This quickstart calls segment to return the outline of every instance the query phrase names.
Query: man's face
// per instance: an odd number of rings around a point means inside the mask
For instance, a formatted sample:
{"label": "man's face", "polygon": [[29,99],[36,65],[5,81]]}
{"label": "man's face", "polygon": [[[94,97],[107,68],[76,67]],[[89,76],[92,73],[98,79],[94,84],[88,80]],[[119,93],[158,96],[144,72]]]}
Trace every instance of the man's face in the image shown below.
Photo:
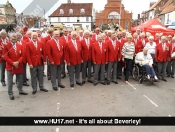
{"label": "man's face", "polygon": [[68,32],[70,36],[72,31],[70,29]]}
{"label": "man's face", "polygon": [[124,38],[126,37],[126,33],[124,31],[122,34],[123,39]]}
{"label": "man's face", "polygon": [[19,35],[17,35],[17,41],[20,41],[21,40],[21,36]]}
{"label": "man's face", "polygon": [[27,33],[27,37],[30,38],[31,38],[31,33]]}
{"label": "man's face", "polygon": [[32,38],[32,39],[35,43],[37,40],[37,35],[33,35]]}
{"label": "man's face", "polygon": [[172,37],[169,36],[168,39],[168,41],[172,41]]}
{"label": "man's face", "polygon": [[116,34],[112,34],[111,37],[112,40],[115,40],[116,38]]}
{"label": "man's face", "polygon": [[96,30],[96,34],[99,34],[100,33],[100,29],[98,27]]}
{"label": "man's face", "polygon": [[141,32],[140,30],[139,30],[136,31],[139,36]]}
{"label": "man's face", "polygon": [[10,39],[10,40],[12,43],[16,43],[17,40],[17,36],[12,36]]}
{"label": "man's face", "polygon": [[99,38],[98,36],[98,41],[101,42],[102,42],[103,39],[101,35]]}
{"label": "man's face", "polygon": [[83,36],[83,32],[79,32],[79,35],[82,36]]}
{"label": "man's face", "polygon": [[59,32],[55,32],[53,35],[54,38],[57,39],[58,39],[60,35]]}
{"label": "man's face", "polygon": [[133,35],[134,39],[137,39],[139,37],[137,36],[139,35],[135,34]]}
{"label": "man's face", "polygon": [[63,34],[66,36],[68,35],[68,30],[64,30]]}
{"label": "man's face", "polygon": [[39,32],[37,32],[39,38],[40,36],[41,38],[41,33]]}
{"label": "man's face", "polygon": [[111,32],[108,32],[108,37],[111,37]]}
{"label": "man's face", "polygon": [[141,35],[141,38],[144,39],[145,37],[145,35]]}
{"label": "man's face", "polygon": [[121,33],[118,33],[117,36],[118,39],[121,39],[122,35]]}
{"label": "man's face", "polygon": [[166,38],[161,38],[162,43],[165,43],[166,42]]}
{"label": "man's face", "polygon": [[75,40],[77,36],[78,35],[74,33],[71,37],[72,37],[73,40]]}
{"label": "man's face", "polygon": [[148,40],[150,41],[148,42],[153,43],[154,40],[152,38]]}
{"label": "man's face", "polygon": [[85,33],[85,38],[89,38],[90,34],[89,33]]}
{"label": "man's face", "polygon": [[1,33],[1,37],[2,39],[6,39],[7,35],[5,33]]}
{"label": "man's face", "polygon": [[106,34],[106,37],[108,32],[107,31],[103,32]]}
{"label": "man's face", "polygon": [[147,54],[148,50],[144,49],[143,52],[145,55]]}

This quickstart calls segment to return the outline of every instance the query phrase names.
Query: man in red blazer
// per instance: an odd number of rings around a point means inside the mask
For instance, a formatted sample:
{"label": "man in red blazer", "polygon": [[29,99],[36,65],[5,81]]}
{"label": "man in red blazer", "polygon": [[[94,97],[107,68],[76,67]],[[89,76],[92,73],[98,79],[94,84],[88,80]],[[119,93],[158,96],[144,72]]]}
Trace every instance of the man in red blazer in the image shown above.
{"label": "man in red blazer", "polygon": [[104,74],[105,70],[105,64],[109,63],[108,62],[108,51],[107,44],[102,42],[103,38],[102,35],[98,35],[98,41],[93,44],[92,49],[92,60],[94,64],[95,71],[94,76],[94,85],[95,87],[98,83],[98,79],[99,73],[100,67],[101,69],[101,84],[106,85]]}
{"label": "man in red blazer", "polygon": [[82,62],[81,52],[82,48],[80,41],[78,41],[76,40],[77,34],[77,32],[73,31],[71,33],[71,39],[68,43],[66,47],[66,53],[65,51],[66,56],[66,60],[67,64],[69,67],[70,84],[70,87],[74,87],[74,71],[75,69],[75,74],[76,84],[80,85],[81,87],[82,85],[82,83],[80,81],[80,66]]}
{"label": "man in red blazer", "polygon": [[[43,47],[46,52],[47,48],[47,42],[52,39],[53,33],[54,30],[51,28],[49,28],[47,32],[48,34],[48,36],[44,38],[44,42],[42,43],[44,43],[44,47]],[[51,69],[50,64],[48,58],[47,61],[47,74],[48,80],[51,80]],[[47,57],[47,54],[46,55]]]}
{"label": "man in red blazer", "polygon": [[17,36],[17,44],[20,44],[22,46],[23,54],[23,86],[29,86],[29,84],[27,82],[27,71],[26,73],[27,65],[26,51],[26,44],[27,42],[22,40],[22,34],[18,32],[17,34],[16,32]]}
{"label": "man in red blazer", "polygon": [[80,29],[79,34],[76,39],[79,41],[82,41],[84,38],[84,33],[82,29],[81,31]]}
{"label": "man in red blazer", "polygon": [[[170,65],[168,67],[168,71],[169,75],[173,78],[175,77],[175,57],[173,58],[171,57]],[[172,50],[171,54],[173,54],[175,51],[175,36],[174,38],[173,36],[172,41],[170,45],[171,50],[172,48],[171,52]]]}
{"label": "man in red blazer", "polygon": [[95,31],[96,32],[92,35],[92,39],[94,42],[98,41],[98,36],[100,33],[100,28],[96,28]]}
{"label": "man in red blazer", "polygon": [[111,30],[108,30],[107,33],[105,40],[106,42],[111,40],[111,36],[112,32]]}
{"label": "man in red blazer", "polygon": [[166,77],[166,69],[168,64],[168,60],[169,62],[171,58],[171,49],[169,44],[167,43],[166,42],[166,37],[164,36],[162,36],[161,39],[162,42],[157,45],[156,50],[155,59],[158,63],[158,76],[160,80],[161,73],[163,70],[162,80],[166,82],[167,82]]}
{"label": "man in red blazer", "polygon": [[[71,40],[71,36],[68,35],[68,30],[67,29],[63,29],[63,36],[59,38],[63,41],[64,51],[64,53],[65,53],[66,49],[66,47],[67,43]],[[61,64],[62,73],[61,71],[62,77],[62,79],[66,77],[65,64],[64,59],[65,61],[66,55],[67,54],[64,54],[63,53]],[[68,71],[68,67],[67,65],[67,69]]]}
{"label": "man in red blazer", "polygon": [[[17,41],[17,35],[14,33],[13,32],[10,36],[10,41],[6,46],[5,44],[3,52],[4,54],[4,58],[6,62],[7,77],[8,83],[8,93],[11,100],[14,100],[14,97],[12,89],[13,85],[13,70],[14,68],[18,68],[21,65],[23,65],[23,59],[22,46],[16,43]],[[29,93],[25,93],[22,89],[23,85],[22,87],[23,82],[22,73],[18,73],[20,74],[16,74],[16,77],[18,81],[17,85],[18,91],[19,89],[19,94],[23,95],[27,95]]]}
{"label": "man in red blazer", "polygon": [[58,87],[63,88],[64,88],[66,87],[62,85],[61,80],[61,63],[62,59],[61,61],[64,52],[63,41],[60,39],[59,41],[60,32],[58,31],[54,31],[53,34],[53,38],[47,42],[48,47],[47,48],[47,55],[49,59],[49,61],[51,65],[51,81],[53,89],[56,91],[58,90],[56,82],[56,77],[58,80]]}
{"label": "man in red blazer", "polygon": [[5,31],[1,31],[0,36],[1,34],[0,45],[0,80],[2,84],[2,86],[6,86],[5,79],[5,71],[6,63],[4,59],[3,58],[3,51],[4,47],[8,42],[7,38],[6,40],[7,34]]}
{"label": "man in red blazer", "polygon": [[137,33],[134,33],[133,36],[133,40],[132,41],[135,45],[135,54],[136,54],[142,51],[143,47],[142,42],[141,42],[139,38],[138,40],[138,36]]}
{"label": "man in red blazer", "polygon": [[46,57],[45,52],[43,47],[43,43],[41,43],[41,42],[37,40],[37,34],[38,33],[34,32],[33,31],[32,36],[31,42],[27,43],[26,48],[26,52],[28,64],[30,68],[31,79],[31,83],[33,90],[32,94],[35,94],[37,91],[37,79],[39,82],[39,87],[41,91],[48,92],[48,90],[44,88],[43,81],[43,69],[44,67],[42,66],[46,64]]}
{"label": "man in red blazer", "polygon": [[142,34],[141,32],[140,39],[142,46],[142,48],[140,52],[142,51],[146,44],[147,43],[149,42],[147,37],[146,39],[145,37],[145,33],[143,32]]}
{"label": "man in red blazer", "polygon": [[111,72],[113,67],[113,80],[112,82],[116,84],[118,84],[117,79],[117,64],[121,57],[119,56],[121,55],[120,52],[121,52],[120,47],[120,43],[121,42],[117,41],[115,32],[113,32],[111,38],[112,39],[108,41],[108,64],[107,79],[107,85],[110,85],[111,79]]}
{"label": "man in red blazer", "polygon": [[[86,80],[86,74],[88,78],[88,82],[93,83],[92,79],[91,81],[91,76],[92,60],[91,51],[93,42],[89,37],[90,33],[89,31],[85,31],[84,34],[85,38],[81,41],[82,49],[82,58],[83,62],[82,75],[82,83],[85,84]],[[88,68],[88,72],[87,74],[87,70]]]}
{"label": "man in red blazer", "polygon": [[[168,63],[167,68],[167,77],[170,77],[171,75],[171,70],[172,64],[171,59]],[[172,48],[171,45],[172,47],[172,36],[170,34],[167,38],[167,42],[170,46],[172,50]]]}

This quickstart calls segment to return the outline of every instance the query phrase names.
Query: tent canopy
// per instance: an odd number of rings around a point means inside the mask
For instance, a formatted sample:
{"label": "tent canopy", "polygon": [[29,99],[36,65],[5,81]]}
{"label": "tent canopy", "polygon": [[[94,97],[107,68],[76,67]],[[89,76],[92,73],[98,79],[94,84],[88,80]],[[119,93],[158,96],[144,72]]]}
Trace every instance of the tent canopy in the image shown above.
{"label": "tent canopy", "polygon": [[149,32],[153,35],[155,36],[156,33],[163,33],[165,35],[173,35],[174,37],[175,31],[167,28],[160,22],[158,22],[160,21],[156,18],[149,20],[138,26],[134,27],[130,30],[132,30],[132,32],[134,32],[138,29],[139,29],[144,32]]}

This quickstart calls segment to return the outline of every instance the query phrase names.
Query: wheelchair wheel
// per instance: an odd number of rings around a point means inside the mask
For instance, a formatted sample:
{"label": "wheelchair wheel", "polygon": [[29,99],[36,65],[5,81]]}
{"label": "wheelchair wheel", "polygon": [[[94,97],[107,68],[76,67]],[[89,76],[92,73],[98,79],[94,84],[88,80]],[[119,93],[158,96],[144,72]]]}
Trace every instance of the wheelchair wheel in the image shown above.
{"label": "wheelchair wheel", "polygon": [[143,83],[143,79],[141,79],[143,78],[139,79],[139,83],[142,84]]}
{"label": "wheelchair wheel", "polygon": [[139,68],[136,66],[135,65],[132,72],[133,78],[135,81],[138,81],[139,77]]}

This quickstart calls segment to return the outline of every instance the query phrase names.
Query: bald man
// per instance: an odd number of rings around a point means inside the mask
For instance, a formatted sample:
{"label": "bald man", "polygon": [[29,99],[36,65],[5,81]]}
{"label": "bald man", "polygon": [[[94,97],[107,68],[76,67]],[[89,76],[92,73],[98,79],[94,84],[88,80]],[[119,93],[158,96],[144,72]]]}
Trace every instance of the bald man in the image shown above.
{"label": "bald man", "polygon": [[32,94],[36,94],[37,90],[37,79],[39,82],[39,87],[41,91],[48,92],[48,90],[44,88],[43,81],[43,69],[44,67],[42,66],[46,64],[46,57],[45,52],[43,46],[43,42],[42,44],[39,40],[38,42],[38,34],[35,32],[33,32],[32,35],[31,42],[27,43],[26,48],[26,53],[28,64],[30,68],[31,79],[31,83],[33,91]]}

